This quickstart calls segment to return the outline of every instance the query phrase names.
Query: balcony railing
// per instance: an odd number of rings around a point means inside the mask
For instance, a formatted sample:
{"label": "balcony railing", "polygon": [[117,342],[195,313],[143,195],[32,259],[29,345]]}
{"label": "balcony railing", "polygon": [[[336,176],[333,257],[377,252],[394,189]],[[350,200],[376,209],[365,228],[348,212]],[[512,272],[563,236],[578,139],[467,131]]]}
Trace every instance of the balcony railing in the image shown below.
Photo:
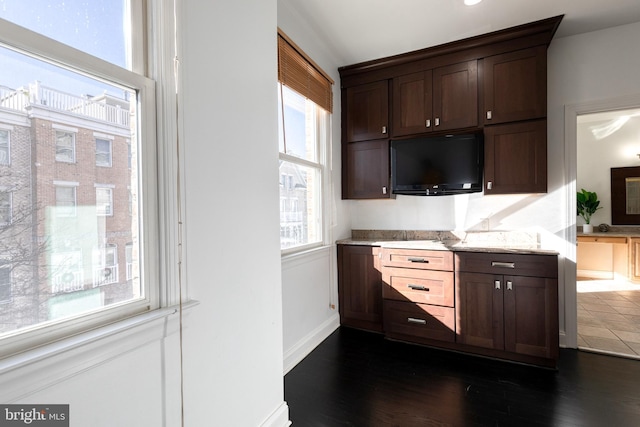
{"label": "balcony railing", "polygon": [[[106,102],[107,96],[90,97],[86,96],[78,96],[47,87],[37,82],[28,85],[28,89],[22,88],[15,90],[0,85],[0,107],[16,110],[25,111],[28,106],[33,105],[45,106],[51,109],[68,112],[118,125],[125,127],[130,127],[130,113],[128,109],[120,105],[113,105]],[[119,100],[123,105],[127,105],[123,100]]]}
{"label": "balcony railing", "polygon": [[109,266],[95,269],[93,275],[93,288],[109,284],[118,283],[118,266],[117,265],[113,266]]}
{"label": "balcony railing", "polygon": [[84,289],[83,282],[83,276],[82,271],[71,272],[68,271],[63,273],[54,275],[52,279],[52,294],[61,293],[65,293],[78,291]]}

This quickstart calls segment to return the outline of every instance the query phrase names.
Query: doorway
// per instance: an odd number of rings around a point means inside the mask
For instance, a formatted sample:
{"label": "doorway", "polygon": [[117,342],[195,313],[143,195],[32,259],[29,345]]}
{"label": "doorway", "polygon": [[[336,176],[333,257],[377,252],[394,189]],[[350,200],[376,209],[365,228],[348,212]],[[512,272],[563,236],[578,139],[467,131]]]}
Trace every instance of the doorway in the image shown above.
{"label": "doorway", "polygon": [[583,233],[582,226],[584,222],[580,217],[577,222],[576,277],[577,328],[577,346],[581,349],[608,353],[640,359],[640,283],[636,271],[640,265],[640,255],[634,245],[640,241],[640,225],[622,224],[612,224],[611,195],[611,168],[640,166],[640,108],[611,109],[587,112],[576,115],[576,191],[584,189],[597,194],[600,205],[590,222],[595,230],[591,233]]}

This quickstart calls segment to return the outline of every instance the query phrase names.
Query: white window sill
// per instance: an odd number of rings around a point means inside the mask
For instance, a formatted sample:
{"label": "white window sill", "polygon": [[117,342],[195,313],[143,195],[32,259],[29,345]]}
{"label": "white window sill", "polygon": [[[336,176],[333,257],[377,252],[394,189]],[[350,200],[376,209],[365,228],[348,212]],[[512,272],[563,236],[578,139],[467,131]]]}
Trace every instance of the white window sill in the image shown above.
{"label": "white window sill", "polygon": [[[103,363],[120,355],[155,341],[159,341],[179,331],[180,323],[180,306],[172,306],[139,315],[90,331],[52,343],[0,360],[0,381],[3,385],[0,391],[0,402],[9,403],[19,400],[38,390],[45,388],[81,372]],[[198,301],[189,301],[183,304],[182,311],[183,317],[192,308],[198,305]]]}

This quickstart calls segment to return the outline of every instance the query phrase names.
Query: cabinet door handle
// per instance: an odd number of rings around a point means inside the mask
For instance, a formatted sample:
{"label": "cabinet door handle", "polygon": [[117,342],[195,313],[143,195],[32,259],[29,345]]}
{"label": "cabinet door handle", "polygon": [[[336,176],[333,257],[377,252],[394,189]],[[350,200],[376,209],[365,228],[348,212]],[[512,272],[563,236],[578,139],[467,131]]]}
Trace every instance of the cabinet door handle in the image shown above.
{"label": "cabinet door handle", "polygon": [[512,281],[507,281],[507,290],[513,290],[513,285]]}
{"label": "cabinet door handle", "polygon": [[491,120],[492,118],[492,112],[491,110],[487,110],[486,115],[487,120]]}
{"label": "cabinet door handle", "polygon": [[388,187],[384,186],[382,188],[382,194],[385,195],[387,194],[387,188]]}
{"label": "cabinet door handle", "polygon": [[431,122],[430,119],[426,119],[425,124],[426,128],[429,128],[431,126]]}
{"label": "cabinet door handle", "polygon": [[487,184],[487,189],[490,190],[492,189],[492,181],[488,181]]}
{"label": "cabinet door handle", "polygon": [[409,262],[416,263],[428,263],[429,261],[423,258],[409,258],[407,259]]}
{"label": "cabinet door handle", "polygon": [[426,325],[426,320],[416,318],[408,317],[407,320],[408,323],[417,324]]}
{"label": "cabinet door handle", "polygon": [[501,284],[500,280],[495,280],[495,289],[499,290],[500,288],[501,290]]}
{"label": "cabinet door handle", "polygon": [[511,268],[511,269],[515,268],[515,263],[513,262],[502,262],[492,261],[491,265],[492,267]]}
{"label": "cabinet door handle", "polygon": [[429,289],[429,288],[424,287],[426,286],[411,284],[407,284],[407,287],[413,290],[427,291],[428,293]]}
{"label": "cabinet door handle", "polygon": [[387,132],[387,128],[386,126],[382,126],[382,134],[386,134]]}
{"label": "cabinet door handle", "polygon": [[439,126],[440,124],[440,120],[439,118],[435,118],[435,126]]}

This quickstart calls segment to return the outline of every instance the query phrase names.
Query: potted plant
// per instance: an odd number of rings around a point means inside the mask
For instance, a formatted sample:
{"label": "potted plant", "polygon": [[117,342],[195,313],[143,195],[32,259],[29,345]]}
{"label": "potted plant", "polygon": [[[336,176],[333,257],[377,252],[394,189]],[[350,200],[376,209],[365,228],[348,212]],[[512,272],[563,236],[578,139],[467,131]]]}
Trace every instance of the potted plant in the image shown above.
{"label": "potted plant", "polygon": [[581,189],[581,191],[577,193],[577,214],[582,217],[585,222],[583,226],[583,233],[589,233],[593,231],[593,227],[590,223],[591,218],[594,213],[599,209],[601,209],[599,200],[596,193]]}

